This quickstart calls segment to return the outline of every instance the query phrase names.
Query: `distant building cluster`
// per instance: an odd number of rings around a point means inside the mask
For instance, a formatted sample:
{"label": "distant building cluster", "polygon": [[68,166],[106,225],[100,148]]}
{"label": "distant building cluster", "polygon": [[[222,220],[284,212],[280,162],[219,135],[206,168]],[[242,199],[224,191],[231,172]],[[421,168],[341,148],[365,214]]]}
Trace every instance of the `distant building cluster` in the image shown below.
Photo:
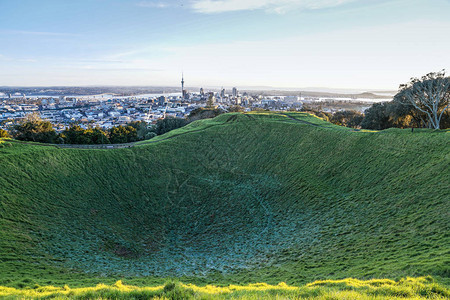
{"label": "distant building cluster", "polygon": [[158,119],[170,116],[173,117],[183,117],[197,107],[193,104],[184,102],[175,96],[143,97],[138,96],[116,97],[109,95],[101,96],[67,97],[38,97],[28,98],[24,97],[18,98],[0,98],[0,121],[4,127],[15,121],[22,119],[28,114],[35,112],[39,113],[42,119],[45,119],[63,128],[70,124],[77,123],[86,128],[90,126],[99,127],[106,129],[119,125],[124,125],[132,121],[144,121],[150,123],[154,123]]}
{"label": "distant building cluster", "polygon": [[145,94],[130,96],[120,96],[113,94],[108,94],[77,96],[27,96],[22,93],[8,94],[0,92],[0,128],[6,128],[31,113],[38,113],[42,119],[46,119],[56,125],[56,130],[62,130],[71,124],[75,123],[85,128],[92,127],[99,127],[105,129],[120,125],[125,125],[133,121],[144,121],[151,124],[162,118],[171,117],[185,118],[192,110],[201,107],[212,106],[226,110],[233,106],[240,106],[249,111],[255,109],[284,110],[293,109],[300,110],[304,103],[310,103],[321,99],[310,98],[299,96],[269,96],[256,93],[241,92],[235,87],[228,91],[223,88],[213,91],[207,91],[203,88],[199,89],[198,93],[187,90],[185,86],[184,76],[182,76],[181,85],[181,93],[177,93],[157,95]]}

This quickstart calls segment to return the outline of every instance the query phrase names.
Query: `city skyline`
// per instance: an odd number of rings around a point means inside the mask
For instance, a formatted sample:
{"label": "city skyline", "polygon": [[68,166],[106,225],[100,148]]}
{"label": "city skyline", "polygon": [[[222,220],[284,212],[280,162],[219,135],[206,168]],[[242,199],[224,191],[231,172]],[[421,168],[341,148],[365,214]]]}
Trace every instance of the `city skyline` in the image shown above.
{"label": "city skyline", "polygon": [[189,77],[186,87],[234,87],[309,88],[392,90],[413,77],[450,67],[450,42],[446,37],[450,31],[450,0],[412,1],[305,0],[255,1],[251,0],[141,1],[24,1],[16,2],[0,0],[0,86],[85,86],[108,85],[161,86],[177,86],[182,72]]}

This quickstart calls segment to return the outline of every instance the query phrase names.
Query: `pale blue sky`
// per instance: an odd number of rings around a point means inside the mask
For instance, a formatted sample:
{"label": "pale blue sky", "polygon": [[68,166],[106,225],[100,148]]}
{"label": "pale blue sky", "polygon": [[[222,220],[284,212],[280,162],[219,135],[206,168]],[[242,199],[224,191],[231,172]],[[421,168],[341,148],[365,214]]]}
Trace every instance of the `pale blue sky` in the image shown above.
{"label": "pale blue sky", "polygon": [[0,85],[156,85],[175,86],[179,84],[181,71],[185,72],[186,86],[228,86],[319,87],[369,89],[395,89],[410,78],[446,68],[450,72],[450,0],[181,0],[166,1],[162,0],[96,0],[76,1],[0,0]]}

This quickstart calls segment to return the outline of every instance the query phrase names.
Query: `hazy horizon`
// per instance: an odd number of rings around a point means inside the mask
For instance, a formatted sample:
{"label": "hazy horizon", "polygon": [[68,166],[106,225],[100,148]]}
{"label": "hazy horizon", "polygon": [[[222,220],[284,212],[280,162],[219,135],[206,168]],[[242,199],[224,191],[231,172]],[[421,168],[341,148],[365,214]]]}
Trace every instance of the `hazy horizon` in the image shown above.
{"label": "hazy horizon", "polygon": [[[222,89],[231,92],[232,88],[234,87],[238,88],[238,91],[263,91],[267,92],[269,91],[292,92],[311,92],[343,94],[380,93],[380,94],[387,93],[396,93],[398,90],[374,89],[365,89],[339,88],[317,87],[289,87],[283,88],[271,86],[198,86],[184,86],[190,92],[198,92],[197,89],[203,88],[207,90],[214,90],[219,91]],[[28,89],[31,88],[103,88],[134,88],[159,89],[163,88],[172,89],[181,89],[177,86],[161,85],[150,85],[146,86],[142,85],[56,85],[24,86],[12,85],[10,86],[6,85],[4,86],[0,86],[0,89],[15,88],[19,89],[24,88]]]}
{"label": "hazy horizon", "polygon": [[73,1],[14,1],[0,0],[0,86],[178,86],[184,71],[186,87],[227,87],[285,89],[316,89],[369,91],[380,90],[395,90],[412,77],[419,77],[427,73],[450,68],[450,41],[446,38],[450,32],[450,0],[411,1],[401,0],[253,0],[121,1],[117,0]]}

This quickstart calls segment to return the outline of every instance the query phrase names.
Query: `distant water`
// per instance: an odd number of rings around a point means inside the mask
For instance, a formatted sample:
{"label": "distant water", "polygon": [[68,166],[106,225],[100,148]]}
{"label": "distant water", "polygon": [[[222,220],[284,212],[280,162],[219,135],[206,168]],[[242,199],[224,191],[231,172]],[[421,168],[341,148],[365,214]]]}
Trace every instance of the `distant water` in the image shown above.
{"label": "distant water", "polygon": [[[126,96],[122,96],[113,94],[108,94],[86,95],[63,95],[66,97],[71,97],[85,99],[96,99],[103,100],[114,99],[137,98],[150,98],[162,96],[170,97],[171,96],[181,96],[181,93],[157,93],[155,94],[139,94]],[[58,98],[61,96],[51,95],[47,95],[43,94],[41,95],[26,95],[27,98]],[[21,98],[24,96],[20,95],[12,95],[12,98]],[[7,94],[1,93],[0,92],[0,97],[5,97],[6,95]]]}
{"label": "distant water", "polygon": [[390,101],[393,99],[391,98],[384,98],[380,99],[368,98],[349,98],[331,97],[320,97],[315,101],[327,101],[331,100],[340,101],[350,101],[365,102],[372,103],[377,102],[383,102]]}

